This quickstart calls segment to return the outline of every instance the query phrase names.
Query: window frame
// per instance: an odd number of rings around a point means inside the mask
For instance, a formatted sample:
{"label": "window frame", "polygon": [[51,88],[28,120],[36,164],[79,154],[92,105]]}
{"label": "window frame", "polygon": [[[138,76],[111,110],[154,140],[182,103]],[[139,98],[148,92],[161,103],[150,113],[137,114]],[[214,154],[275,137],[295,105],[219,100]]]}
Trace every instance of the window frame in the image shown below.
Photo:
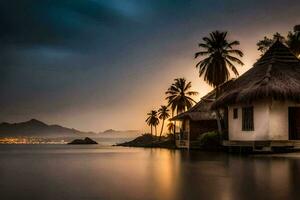
{"label": "window frame", "polygon": [[244,106],[246,107],[242,107],[242,131],[254,131],[254,110],[253,106]]}

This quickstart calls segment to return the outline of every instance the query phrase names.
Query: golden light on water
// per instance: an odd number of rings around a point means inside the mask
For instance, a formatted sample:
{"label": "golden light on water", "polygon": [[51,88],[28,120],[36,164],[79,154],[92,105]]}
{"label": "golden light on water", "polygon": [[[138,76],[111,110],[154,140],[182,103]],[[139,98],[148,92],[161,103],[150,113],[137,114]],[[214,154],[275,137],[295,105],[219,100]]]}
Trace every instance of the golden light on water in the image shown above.
{"label": "golden light on water", "polygon": [[176,184],[176,179],[177,175],[173,172],[175,172],[174,165],[174,155],[171,151],[163,150],[159,149],[154,151],[159,151],[160,159],[160,165],[156,167],[153,168],[154,177],[160,177],[155,180],[156,184],[160,186],[159,190],[162,191],[159,193],[163,193],[165,198],[168,199],[175,199],[174,187]]}

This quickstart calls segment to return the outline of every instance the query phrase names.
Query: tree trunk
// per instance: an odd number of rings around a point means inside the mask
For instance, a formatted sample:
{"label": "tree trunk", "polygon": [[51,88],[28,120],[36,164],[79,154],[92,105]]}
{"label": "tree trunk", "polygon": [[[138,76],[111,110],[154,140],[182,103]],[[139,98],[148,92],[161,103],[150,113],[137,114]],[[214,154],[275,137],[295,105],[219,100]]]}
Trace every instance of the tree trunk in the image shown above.
{"label": "tree trunk", "polygon": [[155,135],[157,138],[157,125],[155,125]]}
{"label": "tree trunk", "polygon": [[[223,138],[222,133],[223,135],[222,130],[221,119],[221,115],[219,109],[218,109],[214,112],[216,112],[217,123],[219,136],[220,136],[220,141],[222,144]],[[218,85],[216,88],[216,96],[215,100],[219,97],[220,93],[220,89]]]}
{"label": "tree trunk", "polygon": [[159,139],[160,141],[163,131],[165,119],[163,119],[162,124],[162,125],[160,133]]}
{"label": "tree trunk", "polygon": [[151,124],[150,128],[151,127],[151,137],[153,134],[153,130],[152,129],[153,129]]}
{"label": "tree trunk", "polygon": [[218,132],[220,136],[220,141],[222,141],[223,140],[222,135],[222,130],[221,119],[221,115],[218,109],[216,112],[217,124],[218,128]]}
{"label": "tree trunk", "polygon": [[[174,146],[176,149],[176,121],[174,121],[173,132]],[[172,111],[172,119],[174,116],[174,111]]]}

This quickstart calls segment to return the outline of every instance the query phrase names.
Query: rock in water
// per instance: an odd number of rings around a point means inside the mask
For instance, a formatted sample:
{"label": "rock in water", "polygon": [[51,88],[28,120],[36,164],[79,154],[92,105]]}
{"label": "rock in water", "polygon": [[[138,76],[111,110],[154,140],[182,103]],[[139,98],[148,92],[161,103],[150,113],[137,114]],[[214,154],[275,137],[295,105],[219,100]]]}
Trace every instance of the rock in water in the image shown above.
{"label": "rock in water", "polygon": [[86,139],[76,139],[69,143],[67,144],[99,144],[97,142],[88,137],[84,138]]}

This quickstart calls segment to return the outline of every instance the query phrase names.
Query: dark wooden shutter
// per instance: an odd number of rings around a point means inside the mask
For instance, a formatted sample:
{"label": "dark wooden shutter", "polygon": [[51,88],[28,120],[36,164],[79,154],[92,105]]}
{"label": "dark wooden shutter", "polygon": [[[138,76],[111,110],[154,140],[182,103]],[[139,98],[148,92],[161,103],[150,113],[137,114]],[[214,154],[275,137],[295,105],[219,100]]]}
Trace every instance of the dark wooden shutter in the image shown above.
{"label": "dark wooden shutter", "polygon": [[254,118],[253,107],[243,107],[242,110],[242,130],[245,131],[253,131],[254,129]]}

